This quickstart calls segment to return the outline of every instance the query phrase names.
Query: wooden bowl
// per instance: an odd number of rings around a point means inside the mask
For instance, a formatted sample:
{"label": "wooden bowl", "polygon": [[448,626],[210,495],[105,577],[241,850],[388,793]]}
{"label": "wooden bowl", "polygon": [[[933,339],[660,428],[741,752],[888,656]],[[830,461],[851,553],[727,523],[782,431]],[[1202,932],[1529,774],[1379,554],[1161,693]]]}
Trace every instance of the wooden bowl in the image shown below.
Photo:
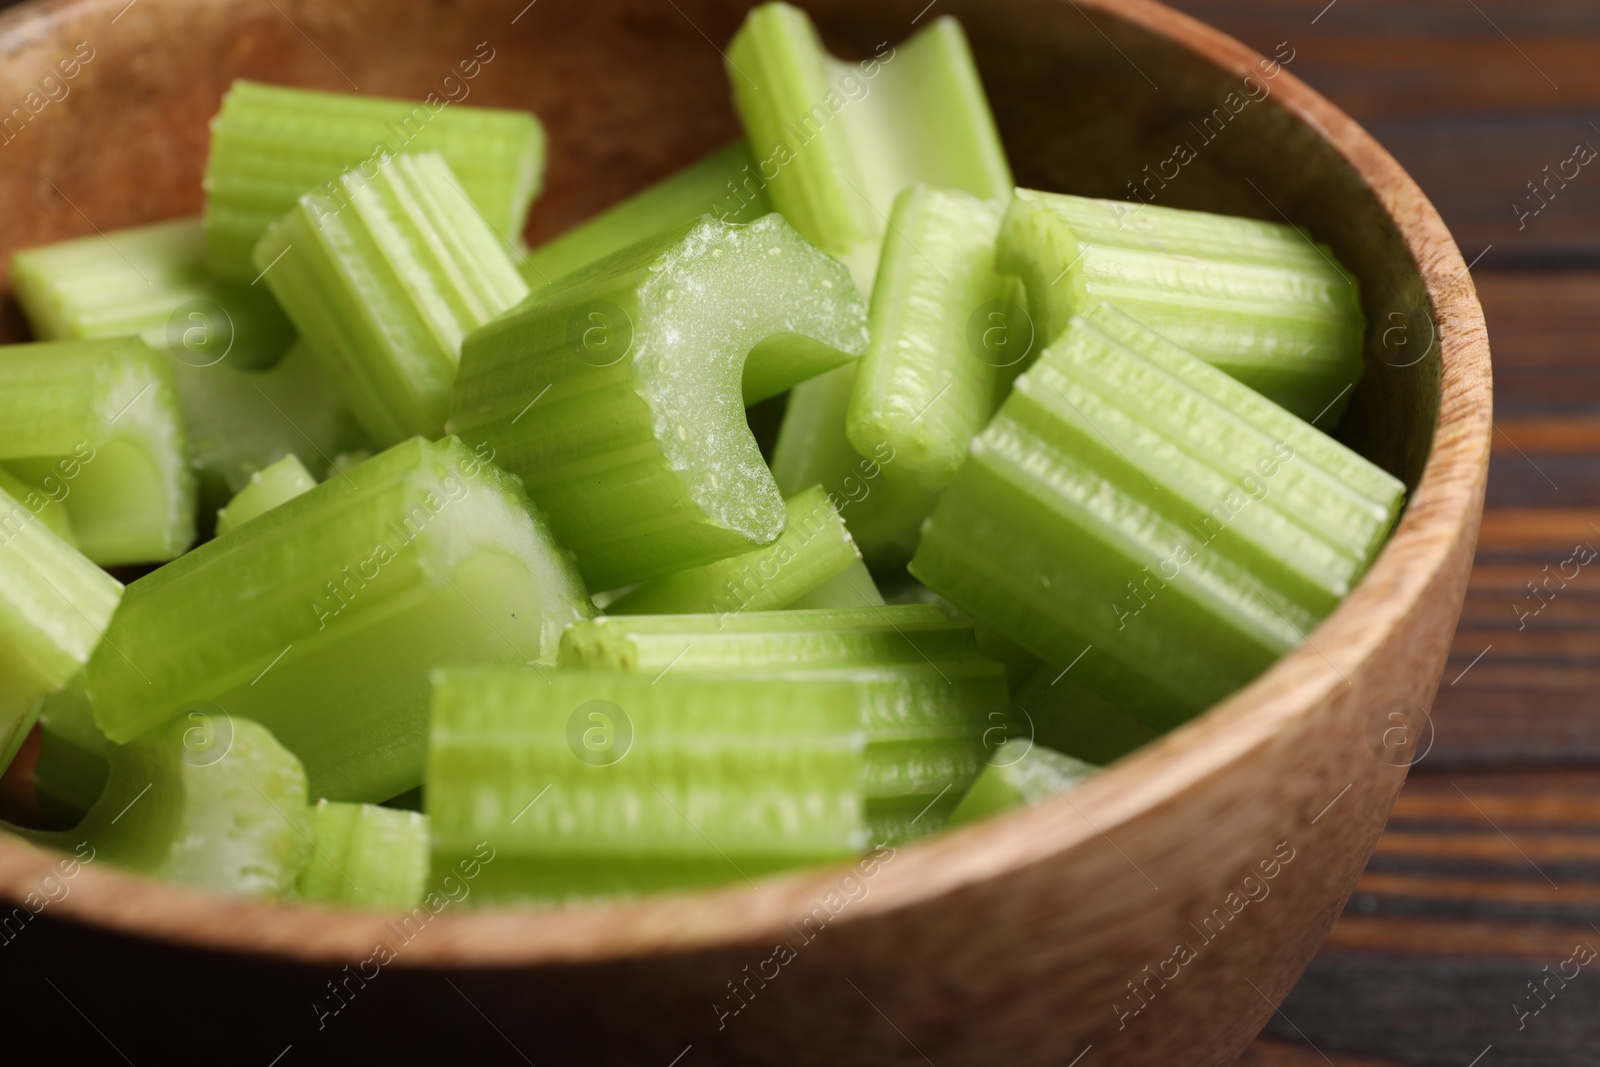
{"label": "wooden bowl", "polygon": [[[1445,660],[1477,537],[1491,437],[1491,378],[1483,319],[1465,263],[1433,207],[1383,148],[1293,75],[1293,41],[1280,46],[1281,67],[1186,17],[1146,0],[953,0],[880,3],[821,0],[808,4],[836,52],[863,56],[910,33],[920,16],[957,15],[965,22],[1022,185],[1120,197],[1189,142],[1198,155],[1160,190],[1157,202],[1296,221],[1330,244],[1360,278],[1370,319],[1367,367],[1341,434],[1408,482],[1411,500],[1398,532],[1349,601],[1298,649],[1246,690],[1059,801],[898,851],[871,872],[819,871],[721,891],[564,911],[447,909],[404,930],[396,918],[215,899],[91,865],[1,949],[8,1004],[42,1012],[66,999],[135,1062],[159,1061],[178,1047],[263,1065],[292,1045],[284,1064],[350,1054],[547,1063],[1071,1064],[1155,1064],[1231,1062],[1271,1014],[1321,942],[1369,855],[1401,784]],[[545,238],[737,135],[719,53],[748,6],[738,0],[625,0],[603,4],[516,0],[82,0],[25,5],[0,16],[0,105],[11,108],[81,41],[94,50],[61,99],[46,106],[0,148],[0,251],[198,211],[208,120],[234,77],[422,98],[485,42],[495,55],[470,84],[470,103],[532,108],[552,135],[550,180],[528,236]],[[0,895],[16,902],[37,888],[53,859],[0,842]],[[26,336],[12,308],[9,339]]]}

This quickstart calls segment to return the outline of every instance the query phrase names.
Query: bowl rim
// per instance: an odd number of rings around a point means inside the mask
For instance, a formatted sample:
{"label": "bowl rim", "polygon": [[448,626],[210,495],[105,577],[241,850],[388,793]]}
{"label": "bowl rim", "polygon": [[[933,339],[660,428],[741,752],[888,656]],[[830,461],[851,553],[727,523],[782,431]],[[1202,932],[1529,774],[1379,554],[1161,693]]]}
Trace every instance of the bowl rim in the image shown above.
{"label": "bowl rim", "polygon": [[[1466,263],[1435,208],[1394,158],[1351,118],[1284,69],[1273,86],[1279,105],[1330,145],[1371,189],[1399,231],[1424,284],[1439,336],[1441,396],[1435,436],[1421,479],[1392,538],[1352,594],[1309,638],[1254,682],[1198,718],[1128,756],[1075,792],[1046,804],[890,850],[895,862],[874,876],[872,891],[835,920],[841,925],[868,921],[1053,859],[1185,793],[1252,750],[1267,744],[1332,697],[1344,677],[1392,637],[1465,541],[1477,538],[1492,431],[1492,389],[1484,319]],[[407,944],[393,962],[406,968],[490,968],[608,962],[762,943],[837,887],[853,864],[783,875],[764,884],[567,907],[500,907],[428,914],[429,936]],[[54,916],[126,935],[196,948],[336,965],[369,958],[376,945],[393,939],[401,912],[352,910],[230,899],[92,864],[77,872],[71,892],[48,908]],[[1159,37],[1240,78],[1255,71],[1264,57],[1210,26],[1153,0],[1058,0]],[[47,6],[35,0],[10,11],[0,26],[0,55],[35,45],[53,24],[122,6],[124,0],[87,0]],[[0,901],[18,905],[57,867],[59,855],[13,840],[0,840]]]}

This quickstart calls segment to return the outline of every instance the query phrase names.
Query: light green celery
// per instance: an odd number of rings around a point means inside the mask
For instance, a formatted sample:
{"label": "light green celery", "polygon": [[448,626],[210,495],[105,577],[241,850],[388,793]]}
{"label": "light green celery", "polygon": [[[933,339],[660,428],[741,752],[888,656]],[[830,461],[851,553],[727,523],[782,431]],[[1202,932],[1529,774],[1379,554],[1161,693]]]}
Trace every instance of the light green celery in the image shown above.
{"label": "light green celery", "polygon": [[103,793],[77,828],[59,832],[14,831],[33,842],[69,850],[86,844],[91,856],[166,881],[236,896],[276,899],[289,893],[312,851],[306,776],[298,761],[259,724],[242,718],[202,717],[180,719],[111,750],[109,776]]}
{"label": "light green celery", "polygon": [[872,343],[859,365],[847,419],[848,437],[863,456],[886,440],[898,456],[889,478],[911,478],[928,490],[942,490],[954,478],[972,438],[985,427],[1033,347],[1032,331],[1021,308],[1022,290],[1016,279],[995,273],[995,241],[1005,209],[1003,203],[919,185],[906,190],[896,200],[871,302]]}
{"label": "light green celery", "polygon": [[185,436],[172,377],[164,359],[137,338],[0,345],[0,461],[43,498],[56,499],[67,509],[77,547],[90,559],[102,565],[161,562],[179,556],[194,541],[195,484],[187,464]]}
{"label": "light green celery", "polygon": [[421,102],[268,85],[235,80],[211,126],[211,145],[204,178],[207,263],[217,273],[249,282],[261,268],[252,265],[251,252],[264,232],[310,190],[332,205],[344,203],[338,177],[371,178],[384,159],[402,153],[439,153],[455,172],[475,212],[502,241],[519,241],[530,204],[541,188],[545,163],[545,134],[538,120],[528,112],[461,106],[432,94]]}
{"label": "light green celery", "polygon": [[773,211],[747,143],[740,140],[671,175],[528,253],[518,269],[530,288],[536,289],[622,250],[708,214],[726,222],[750,222]]}
{"label": "light green celery", "polygon": [[986,200],[1010,196],[1013,181],[964,32],[954,18],[939,18],[905,42],[860,63],[844,63],[828,54],[808,15],[789,4],[769,3],[753,9],[727,51],[727,72],[735,103],[763,177],[771,169],[767,191],[772,203],[806,238],[850,265],[863,291],[872,283],[887,218],[900,191],[917,182],[966,191]]}
{"label": "light green celery", "polygon": [[412,906],[423,898],[429,863],[427,818],[419,813],[363,804],[333,803],[322,799],[310,811],[315,848],[297,882],[295,894],[301,901],[380,908]]}
{"label": "light green celery", "polygon": [[1334,440],[1107,304],[1077,319],[1021,379],[927,523],[911,571],[922,583],[1058,669],[1073,665],[1073,676],[1156,728],[1172,726],[1238,689],[1297,644],[1342,600],[1365,570],[1391,530],[1405,494],[1401,483]]}
{"label": "light green celery", "polygon": [[307,194],[263,236],[254,254],[258,268],[365,430],[381,445],[393,445],[415,434],[435,439],[442,433],[464,336],[522,300],[529,293],[497,238],[465,195],[441,155],[428,154],[387,158],[371,178],[347,175],[336,183],[344,199],[331,205],[318,193]]}
{"label": "light green celery", "polygon": [[734,615],[612,616],[574,625],[562,636],[559,663],[562,667],[622,671],[653,679],[671,676],[760,678],[782,685],[824,678],[854,683],[868,744],[862,791],[874,840],[902,840],[936,831],[983,763],[985,737],[1011,729],[1004,668],[979,654],[970,625],[955,623],[932,604],[839,610],[750,612]]}
{"label": "light green celery", "polygon": [[[1042,745],[1097,765],[1108,765],[1156,738],[1160,733],[1119,706],[1079,683],[1073,671],[1045,665],[1026,678],[1015,694],[1015,703],[1025,716],[1024,733]],[[1031,724],[1031,735],[1025,728]]]}
{"label": "light green celery", "polygon": [[0,755],[5,756],[0,769],[12,758],[40,713],[39,699],[63,688],[80,672],[99,643],[119,603],[123,587],[46,527],[26,502],[20,502],[0,490]]}
{"label": "light green celery", "polygon": [[378,803],[421,783],[428,713],[427,671],[442,663],[529,663],[553,656],[561,628],[591,611],[582,583],[515,481],[453,440],[407,442],[271,511],[132,584],[101,652],[89,665],[89,689],[97,724],[113,741],[122,742],[199,704],[212,703],[233,716],[257,719],[304,762],[314,797]]}
{"label": "light green celery", "polygon": [[374,455],[370,450],[358,449],[350,452],[343,452],[333,457],[325,477],[329,478],[340,477],[345,472],[371,459]]}
{"label": "light green celery", "polygon": [[875,568],[890,569],[903,566],[915,551],[921,523],[934,506],[938,496],[909,477],[896,477],[890,474],[899,455],[887,441],[876,442],[865,456],[857,452],[846,436],[846,417],[856,377],[856,367],[849,365],[802,384],[794,390],[779,436],[771,468],[778,488],[789,494],[819,483],[839,501],[839,510],[864,559]]}
{"label": "light green celery", "polygon": [[1051,750],[1026,739],[1012,739],[1000,745],[987,765],[949,818],[949,825],[956,826],[984,819],[1021,806],[1038,806],[1075,788],[1099,769],[1093,765]]}
{"label": "light green celery", "polygon": [[861,563],[861,557],[828,495],[817,486],[791,497],[786,503],[787,524],[783,534],[769,546],[672,575],[644,585],[609,605],[609,614],[730,613],[744,611],[770,611],[784,608]]}
{"label": "light green celery", "polygon": [[1104,301],[1112,303],[1190,353],[1209,362],[1304,419],[1328,430],[1337,424],[1363,368],[1365,322],[1356,279],[1338,265],[1331,250],[1302,231],[1280,223],[1018,189],[1006,216],[998,246],[999,269],[1022,276],[1041,345],[1055,340],[1073,317]]}
{"label": "light green celery", "polygon": [[0,491],[25,504],[45,527],[62,540],[76,547],[76,540],[72,532],[70,518],[64,505],[48,496],[40,489],[26,483],[4,467],[0,467]]}
{"label": "light green celery", "polygon": [[80,672],[66,687],[44,699],[39,718],[41,740],[38,758],[33,774],[34,786],[47,813],[64,824],[76,825],[104,791],[108,772],[108,759],[113,746],[94,724],[93,713],[86,694],[84,677]]}
{"label": "light green celery", "polygon": [[638,893],[758,878],[788,868],[844,859],[867,848],[861,791],[866,740],[859,727],[859,688],[846,682],[806,680],[779,686],[751,679],[661,679],[594,671],[557,671],[546,678],[527,670],[449,670],[436,673],[426,799],[434,870],[451,868],[487,842],[495,852],[474,883],[473,899],[487,902]]}
{"label": "light green celery", "polygon": [[216,527],[217,536],[223,536],[252,519],[314,488],[317,482],[293,453],[252,475],[250,483],[233,498],[227,506],[218,512]]}
{"label": "light green celery", "polygon": [[199,480],[201,512],[209,515],[247,485],[252,474],[294,452],[303,457],[311,473],[322,474],[330,457],[366,439],[339,395],[304,342],[299,342],[269,371],[243,371],[221,364],[203,368],[171,361],[187,435],[190,463]]}
{"label": "light green celery", "polygon": [[466,339],[449,428],[473,444],[492,449],[498,463],[522,478],[594,590],[616,589],[750,551],[775,541],[787,522],[783,501],[746,421],[741,385],[747,353],[789,338],[859,356],[868,342],[866,311],[844,267],[807,243],[777,214],[747,225],[705,219],[604,260],[544,290]]}
{"label": "light green celery", "polygon": [[13,289],[39,340],[82,340],[135,335],[179,361],[199,368],[224,363],[233,368],[266,368],[278,362],[294,341],[294,330],[266,289],[218,277],[204,266],[204,232],[199,218],[187,218],[78,238],[18,252],[12,262]]}
{"label": "light green celery", "polygon": [[[963,30],[953,18],[937,18],[909,40],[859,64],[845,64],[827,54],[808,16],[788,4],[770,3],[753,10],[728,50],[728,77],[751,147],[768,179],[768,196],[804,237],[848,263],[862,293],[870,295],[891,211],[902,190],[919,183],[965,192],[984,200],[1006,201],[1014,184]],[[772,464],[780,487],[786,494],[814,484],[851,500],[862,454],[882,462],[893,446],[860,433],[860,455],[845,435],[855,368],[845,367],[798,386],[790,399]],[[899,567],[914,550],[918,527],[934,500],[909,474],[895,474],[876,486],[877,492],[845,509],[847,523],[867,560],[875,566]]]}
{"label": "light green celery", "polygon": [[886,603],[864,561],[858,559],[838,574],[787,606],[794,610],[817,609],[838,609],[880,606]]}

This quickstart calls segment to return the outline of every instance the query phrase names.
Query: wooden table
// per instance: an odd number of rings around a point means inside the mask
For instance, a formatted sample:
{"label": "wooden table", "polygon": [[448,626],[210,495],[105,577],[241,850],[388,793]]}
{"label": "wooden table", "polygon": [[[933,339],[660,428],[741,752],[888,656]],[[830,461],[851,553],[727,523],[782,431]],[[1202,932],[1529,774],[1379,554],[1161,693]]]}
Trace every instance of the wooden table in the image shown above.
{"label": "wooden table", "polygon": [[1175,5],[1267,54],[1293,48],[1292,70],[1362,122],[1412,173],[1440,210],[1470,263],[1487,315],[1496,373],[1496,445],[1481,545],[1462,625],[1432,713],[1433,747],[1415,768],[1366,874],[1323,950],[1242,1063],[1257,1067],[1427,1065],[1593,1064],[1600,1061],[1600,960],[1576,962],[1600,950],[1600,716],[1592,715],[1600,688],[1600,446],[1600,165],[1567,164],[1579,144],[1600,149],[1600,4],[1571,0],[1178,0]]}

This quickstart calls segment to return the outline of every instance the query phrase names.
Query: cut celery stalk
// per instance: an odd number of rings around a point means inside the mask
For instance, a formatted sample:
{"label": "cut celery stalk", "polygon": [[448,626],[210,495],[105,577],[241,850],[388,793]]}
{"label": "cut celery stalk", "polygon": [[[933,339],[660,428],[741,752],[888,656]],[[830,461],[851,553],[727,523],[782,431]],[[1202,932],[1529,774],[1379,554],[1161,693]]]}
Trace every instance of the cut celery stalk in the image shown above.
{"label": "cut celery stalk", "polygon": [[771,170],[767,191],[772,203],[810,241],[849,264],[863,293],[871,286],[889,213],[899,192],[917,182],[966,191],[986,200],[1010,196],[1013,180],[964,33],[954,18],[939,18],[904,43],[861,63],[843,63],[827,53],[808,15],[789,4],[769,3],[753,9],[727,51],[727,71],[734,98],[762,176]]}
{"label": "cut celery stalk", "polygon": [[107,637],[121,653],[104,648],[89,668],[89,689],[97,724],[113,741],[123,742],[201,702],[213,702],[231,715],[259,720],[305,763],[314,796],[337,800],[379,802],[420,784],[426,743],[427,671],[440,663],[527,663],[553,656],[561,628],[590,612],[587,596],[572,566],[514,480],[449,439],[435,444],[416,440],[394,448],[133,583]]}
{"label": "cut celery stalk", "polygon": [[913,479],[928,490],[943,490],[955,476],[972,438],[985,427],[1034,344],[1020,305],[1022,294],[1017,281],[994,270],[995,246],[1005,205],[959,192],[914,185],[896,200],[871,302],[872,343],[859,365],[848,415],[848,436],[856,451],[866,456],[886,441],[898,457],[887,477]]}
{"label": "cut celery stalk", "polygon": [[992,758],[947,821],[950,826],[965,824],[1000,814],[1021,806],[1038,806],[1075,788],[1098,770],[1096,766],[1049,749],[1026,739],[1016,738],[1005,742],[997,748]]}
{"label": "cut celery stalk", "polygon": [[614,616],[574,625],[562,637],[559,665],[628,672],[659,680],[662,676],[751,677],[787,684],[821,678],[854,682],[868,744],[862,791],[874,840],[901,840],[936,831],[982,765],[985,735],[998,727],[1009,728],[1009,707],[1003,668],[978,653],[970,625],[954,623],[932,604],[842,610],[751,612],[735,615]]}
{"label": "cut celery stalk", "polygon": [[1040,744],[1096,765],[1108,765],[1155,739],[1159,733],[1122,708],[1078,682],[1075,672],[1045,665],[1037,670],[1015,691],[1015,702],[1025,715],[1032,728],[1031,737]]}
{"label": "cut celery stalk", "polygon": [[58,499],[68,512],[76,545],[90,560],[103,565],[160,562],[179,556],[194,540],[195,488],[185,455],[185,435],[172,378],[164,359],[137,338],[0,346],[0,456],[14,475],[46,498]]}
{"label": "cut celery stalk", "polygon": [[1030,312],[1042,343],[1054,341],[1072,317],[1107,301],[1190,353],[1209,362],[1304,419],[1328,429],[1336,425],[1361,374],[1365,324],[1356,280],[1338,265],[1331,251],[1301,231],[1283,224],[1169,208],[1018,190],[1006,215],[998,247],[999,269],[1021,276],[1027,288]]}
{"label": "cut celery stalk", "polygon": [[42,710],[44,698],[42,697],[33,701],[21,714],[10,722],[9,726],[0,725],[0,773],[3,773],[17,756],[37,722]]}
{"label": "cut celery stalk", "polygon": [[746,422],[741,384],[746,354],[776,335],[795,335],[858,356],[868,343],[866,312],[843,266],[805,242],[779,215],[769,215],[749,225],[703,220],[602,261],[542,291],[466,340],[452,408],[450,431],[493,450],[498,462],[523,479],[594,590],[616,589],[750,551],[775,541],[786,523],[783,501]]}
{"label": "cut celery stalk", "polygon": [[856,451],[846,435],[846,418],[858,370],[851,364],[800,385],[794,391],[780,431],[771,468],[778,488],[788,494],[818,483],[833,496],[851,534],[867,563],[883,569],[902,567],[914,553],[922,520],[930,513],[938,497],[908,477],[894,478],[888,474],[899,456],[887,441],[876,442],[865,457]]}
{"label": "cut celery stalk", "polygon": [[223,536],[239,526],[303,494],[316,486],[317,482],[293,453],[252,475],[250,483],[233,498],[227,506],[218,512],[216,527],[217,536]]}
{"label": "cut celery stalk", "polygon": [[385,159],[400,153],[439,153],[450,164],[481,220],[505,242],[520,241],[529,206],[541,187],[545,161],[545,136],[537,118],[525,112],[447,104],[435,95],[418,102],[272,86],[235,80],[212,124],[211,146],[204,179],[207,263],[217,273],[247,281],[258,274],[250,256],[261,235],[309,191],[315,191],[329,213],[345,205],[346,178],[370,180]]}
{"label": "cut celery stalk", "polygon": [[14,831],[35,843],[69,849],[86,842],[94,857],[167,881],[236,896],[278,898],[290,891],[313,850],[305,773],[298,762],[262,725],[246,720],[195,714],[110,750],[109,775],[103,794],[76,829],[60,832]]}
{"label": "cut celery stalk", "polygon": [[306,195],[265,234],[253,254],[270,287],[344,397],[355,417],[380,445],[393,445],[415,434],[435,439],[442,433],[464,336],[522,299],[528,291],[498,240],[466,197],[441,155],[431,154],[388,158],[370,179],[347,175],[336,183],[345,200],[332,212],[317,193]]}
{"label": "cut celery stalk", "polygon": [[[23,504],[48,530],[67,543],[76,547],[76,539],[72,532],[70,518],[64,505],[45,493],[42,488],[37,488],[23,481],[4,467],[0,467],[0,491],[8,495],[15,501]],[[55,482],[50,487],[55,489]]]}
{"label": "cut celery stalk", "polygon": [[13,289],[39,340],[81,340],[138,335],[154,348],[192,366],[203,367],[224,363],[235,368],[263,368],[273,366],[294,343],[294,330],[266,289],[216,277],[203,265],[204,235],[199,218],[186,218],[76,239],[17,252],[12,261]]}
{"label": "cut celery stalk", "polygon": [[8,764],[38,716],[40,698],[63,688],[81,671],[105,633],[124,588],[47,528],[28,506],[0,490],[0,751]]}
{"label": "cut celery stalk", "polygon": [[495,851],[474,884],[474,900],[492,901],[635,893],[751,879],[791,867],[840,860],[867,847],[860,791],[865,756],[857,687],[844,682],[806,680],[780,686],[748,679],[660,679],[595,671],[557,672],[545,678],[526,670],[453,669],[436,673],[426,799],[435,869],[450,868],[488,842]]}
{"label": "cut celery stalk", "polygon": [[741,140],[666,178],[528,253],[517,269],[531,289],[541,287],[637,243],[678,228],[707,213],[725,222],[751,222],[773,210],[747,143]]}
{"label": "cut celery stalk", "polygon": [[838,574],[787,606],[794,610],[823,609],[842,609],[881,606],[886,602],[864,561],[858,559]]}
{"label": "cut celery stalk", "polygon": [[1073,667],[1076,677],[1156,728],[1173,725],[1236,690],[1295,645],[1346,596],[1386,539],[1405,495],[1401,483],[1334,440],[1107,304],[1081,316],[1021,379],[928,522],[910,570],[926,585],[1052,665]]}
{"label": "cut celery stalk", "polygon": [[641,587],[609,605],[609,614],[731,613],[745,611],[769,611],[784,608],[861,562],[861,557],[830,499],[818,486],[791,497],[786,503],[787,524],[783,534],[769,546],[669,576]]}
{"label": "cut celery stalk", "polygon": [[76,825],[104,791],[108,773],[108,759],[113,746],[95,726],[85,687],[85,678],[80,672],[66,687],[44,699],[39,718],[41,739],[39,753],[32,780],[46,813],[62,824]]}
{"label": "cut celery stalk", "polygon": [[333,803],[323,799],[310,810],[315,848],[296,885],[296,895],[301,901],[379,908],[412,906],[422,899],[429,869],[427,818],[419,813],[361,804]]}

